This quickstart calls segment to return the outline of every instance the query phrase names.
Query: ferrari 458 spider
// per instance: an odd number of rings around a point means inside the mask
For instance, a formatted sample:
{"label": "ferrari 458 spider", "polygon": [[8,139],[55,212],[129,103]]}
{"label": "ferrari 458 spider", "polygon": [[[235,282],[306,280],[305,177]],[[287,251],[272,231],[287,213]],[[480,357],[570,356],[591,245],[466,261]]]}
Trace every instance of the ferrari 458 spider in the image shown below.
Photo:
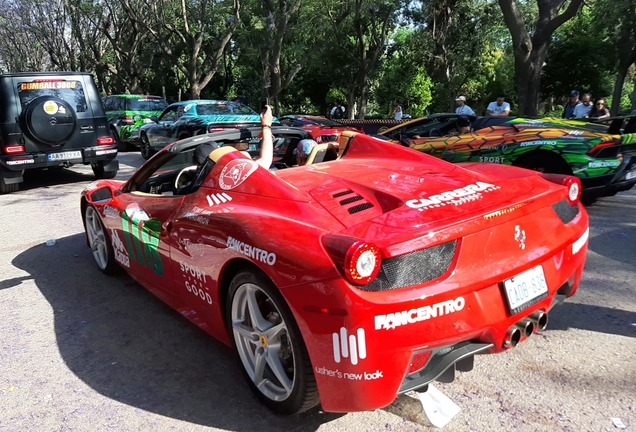
{"label": "ferrari 458 spider", "polygon": [[324,411],[341,412],[370,410],[390,405],[400,393],[424,389],[433,380],[451,381],[456,371],[472,370],[475,353],[502,353],[547,327],[548,313],[559,313],[556,304],[577,292],[587,255],[588,215],[579,201],[581,185],[576,177],[545,174],[520,168],[485,164],[455,165],[374,137],[343,132],[337,160],[272,171],[262,168],[242,152],[226,145],[212,152],[203,165],[192,165],[194,149],[216,137],[212,133],[173,143],[154,156],[127,181],[100,180],[82,192],[81,207],[88,243],[98,267],[107,274],[120,268],[213,337],[235,347],[249,385],[268,407],[282,413],[300,412],[321,403]]}

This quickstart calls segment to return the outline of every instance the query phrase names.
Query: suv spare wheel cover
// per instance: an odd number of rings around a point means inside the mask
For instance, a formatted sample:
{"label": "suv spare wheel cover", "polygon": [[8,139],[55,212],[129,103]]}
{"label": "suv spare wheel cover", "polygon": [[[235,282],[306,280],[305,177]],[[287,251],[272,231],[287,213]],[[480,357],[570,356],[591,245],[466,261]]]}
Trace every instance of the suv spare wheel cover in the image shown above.
{"label": "suv spare wheel cover", "polygon": [[57,146],[62,144],[68,140],[75,132],[77,120],[75,112],[68,103],[59,98],[51,96],[43,96],[35,99],[30,103],[26,107],[22,114],[22,122],[26,127],[26,131],[30,137],[36,141],[53,146]]}

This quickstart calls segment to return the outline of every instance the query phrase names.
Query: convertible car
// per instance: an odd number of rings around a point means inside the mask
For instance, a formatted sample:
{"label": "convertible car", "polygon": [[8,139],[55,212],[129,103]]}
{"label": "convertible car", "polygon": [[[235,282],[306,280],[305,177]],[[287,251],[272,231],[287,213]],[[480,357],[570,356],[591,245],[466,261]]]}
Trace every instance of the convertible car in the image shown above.
{"label": "convertible car", "polygon": [[193,100],[189,101],[173,103],[164,110],[158,118],[153,117],[151,122],[141,126],[139,130],[140,150],[143,157],[147,159],[169,143],[192,136],[214,132],[229,128],[237,128],[256,125],[260,125],[260,116],[250,108],[237,102],[210,100]]}
{"label": "convertible car", "polygon": [[440,115],[434,120],[412,125],[405,124],[398,128],[384,132],[386,138],[451,162],[484,162],[517,166],[544,172],[576,176],[581,180],[586,198],[614,195],[618,192],[631,189],[636,183],[636,134],[624,133],[625,129],[599,124],[549,118],[541,119],[505,118],[489,120],[485,117],[472,118],[473,129],[471,133],[445,136],[454,130],[457,115]]}
{"label": "convertible car", "polygon": [[[107,274],[121,269],[216,339],[234,347],[248,383],[265,405],[280,413],[299,413],[320,403],[326,412],[373,410],[391,404],[399,394],[413,390],[424,391],[433,380],[452,382],[456,372],[472,370],[475,354],[506,352],[546,328],[549,313],[558,313],[557,304],[577,291],[585,264],[589,231],[587,212],[579,202],[580,182],[576,177],[540,173],[520,168],[485,164],[456,165],[362,134],[342,133],[337,158],[295,167],[266,170],[236,148],[241,142],[259,144],[258,130],[252,129],[193,137],[171,144],[143,165],[127,182],[98,180],[81,194],[81,210],[88,244],[98,267]],[[214,139],[220,146],[201,163],[193,164],[193,153]],[[293,148],[304,132],[275,130],[275,136]],[[329,142],[315,146],[312,154],[329,148]]]}

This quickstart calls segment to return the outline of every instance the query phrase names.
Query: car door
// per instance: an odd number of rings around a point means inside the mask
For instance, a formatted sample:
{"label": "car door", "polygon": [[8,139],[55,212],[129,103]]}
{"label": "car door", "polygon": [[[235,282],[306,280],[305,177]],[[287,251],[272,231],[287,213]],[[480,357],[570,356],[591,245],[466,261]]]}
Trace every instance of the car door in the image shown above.
{"label": "car door", "polygon": [[149,142],[153,148],[158,149],[163,148],[172,141],[169,138],[173,131],[173,126],[178,117],[177,112],[179,107],[175,106],[169,106],[162,114],[157,121],[157,123],[150,128],[147,134]]}

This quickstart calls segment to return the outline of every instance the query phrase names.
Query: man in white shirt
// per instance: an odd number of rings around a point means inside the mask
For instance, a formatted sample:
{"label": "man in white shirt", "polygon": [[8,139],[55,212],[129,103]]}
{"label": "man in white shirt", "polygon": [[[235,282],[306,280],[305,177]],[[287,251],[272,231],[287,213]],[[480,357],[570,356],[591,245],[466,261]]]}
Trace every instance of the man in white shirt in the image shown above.
{"label": "man in white shirt", "polygon": [[487,115],[493,117],[505,117],[509,115],[510,111],[510,107],[509,103],[505,102],[505,98],[503,96],[499,96],[496,101],[490,103],[487,108]]}
{"label": "man in white shirt", "polygon": [[394,119],[399,121],[403,119],[402,118],[403,113],[401,105],[400,106],[398,102],[395,107],[393,112],[394,118]]}
{"label": "man in white shirt", "polygon": [[589,114],[593,107],[591,100],[591,94],[587,93],[581,97],[581,101],[574,109],[573,114],[575,119],[579,119],[588,118]]}
{"label": "man in white shirt", "polygon": [[455,99],[457,106],[456,110],[455,108],[455,113],[458,114],[463,115],[474,116],[475,114],[474,110],[466,104],[466,97],[464,96],[459,96]]}

